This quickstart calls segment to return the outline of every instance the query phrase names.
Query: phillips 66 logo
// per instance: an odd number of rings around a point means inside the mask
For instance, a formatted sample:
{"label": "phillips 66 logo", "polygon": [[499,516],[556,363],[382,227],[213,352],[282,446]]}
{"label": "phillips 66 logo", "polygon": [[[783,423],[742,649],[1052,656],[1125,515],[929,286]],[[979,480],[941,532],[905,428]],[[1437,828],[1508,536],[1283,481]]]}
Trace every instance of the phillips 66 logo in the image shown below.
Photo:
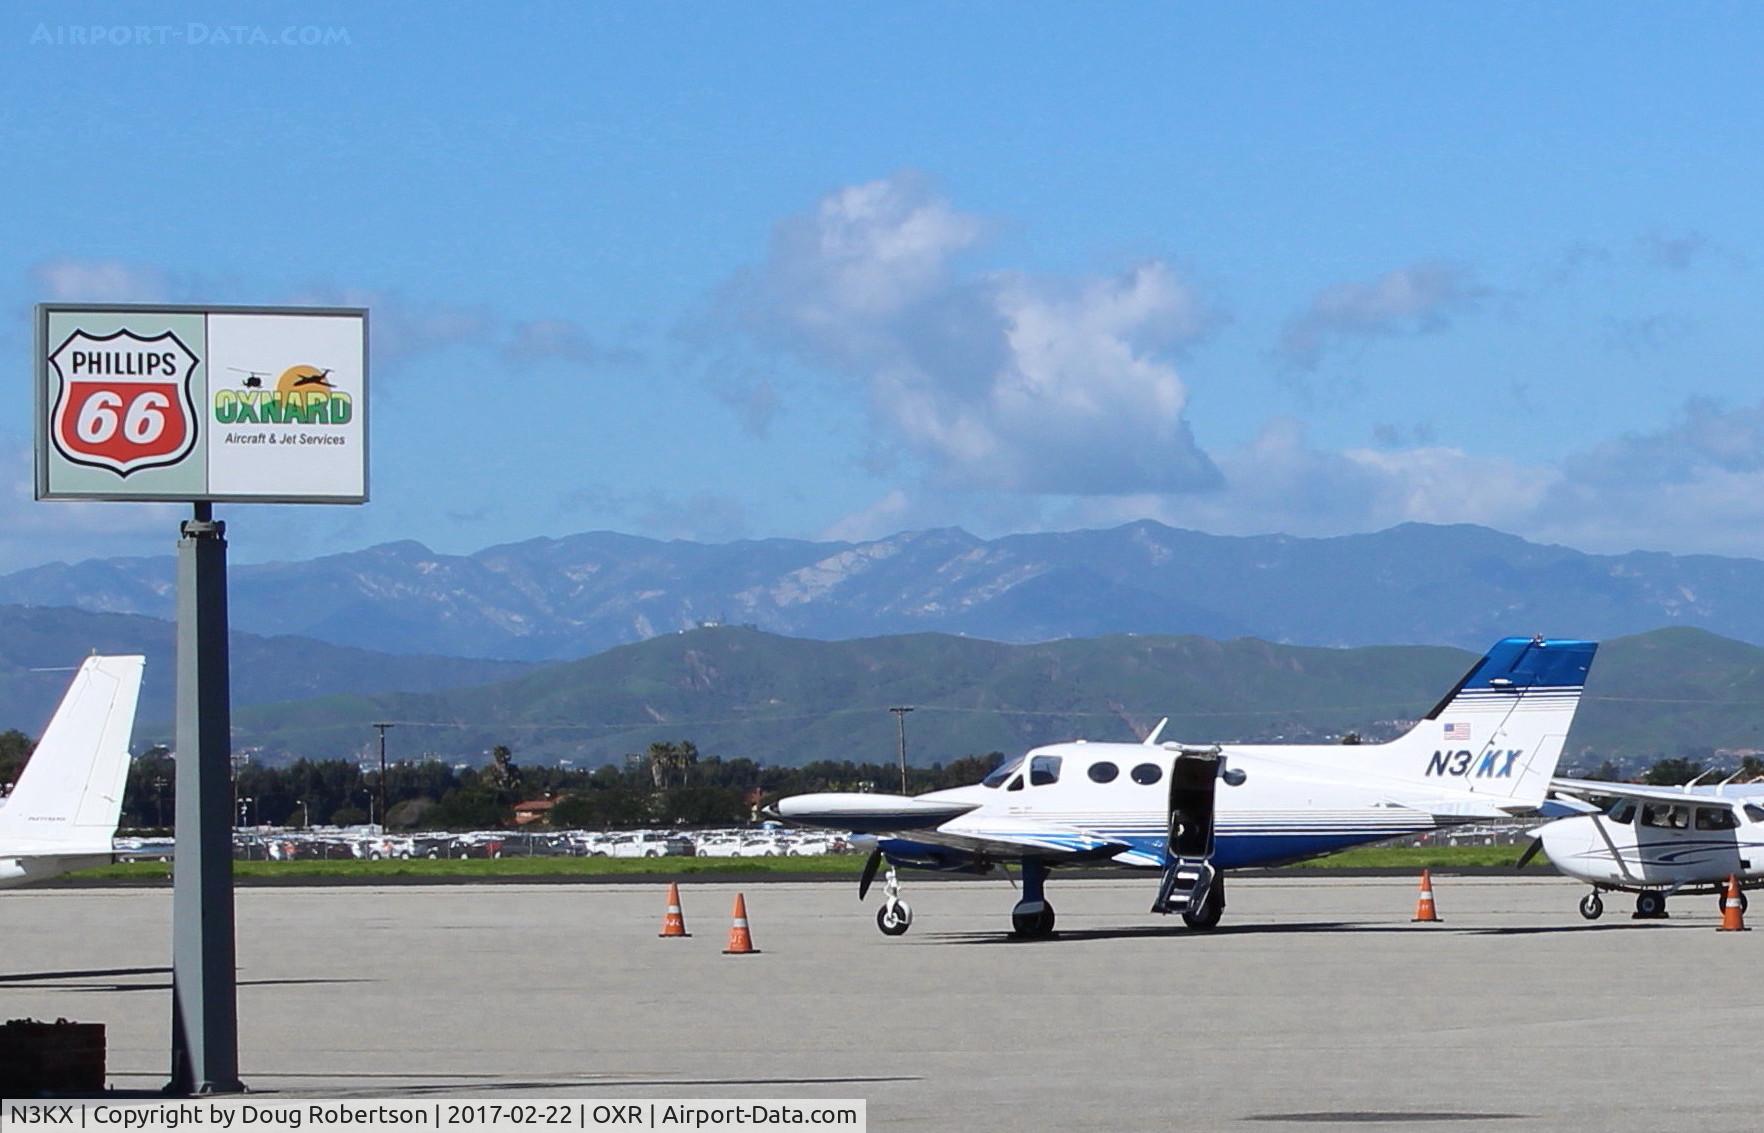
{"label": "phillips 66 logo", "polygon": [[199,358],[170,330],[150,338],[122,330],[100,337],[76,330],[48,358],[59,379],[51,423],[52,442],[63,457],[78,464],[109,469],[124,477],[136,471],[178,463],[191,451],[197,438],[197,418],[190,381]]}

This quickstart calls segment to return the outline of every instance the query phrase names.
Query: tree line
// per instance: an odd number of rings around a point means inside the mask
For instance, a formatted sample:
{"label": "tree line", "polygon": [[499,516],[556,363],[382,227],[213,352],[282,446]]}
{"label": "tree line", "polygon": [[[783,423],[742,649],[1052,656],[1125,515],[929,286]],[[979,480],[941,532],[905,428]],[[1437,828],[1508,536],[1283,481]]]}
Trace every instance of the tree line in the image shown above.
{"label": "tree line", "polygon": [[[485,766],[460,768],[437,760],[388,764],[383,787],[387,829],[490,829],[512,825],[517,802],[551,800],[550,824],[563,828],[612,829],[646,825],[685,826],[737,825],[754,819],[758,805],[784,795],[813,792],[899,789],[899,765],[824,760],[799,767],[765,767],[751,760],[701,756],[691,741],[651,744],[646,752],[627,755],[622,763],[584,770],[545,765],[520,766],[507,746],[496,747]],[[380,771],[353,762],[300,760],[282,767],[243,762],[234,771],[235,822],[241,825],[349,825],[379,821]],[[168,826],[175,811],[175,761],[161,748],[134,760],[125,797],[123,826],[148,830]],[[1003,757],[993,753],[908,769],[908,790],[914,793],[976,782]]]}
{"label": "tree line", "polygon": [[[517,765],[510,747],[497,746],[484,766],[460,768],[437,760],[389,764],[383,786],[389,829],[488,829],[512,825],[517,802],[551,799],[551,825],[570,828],[608,829],[647,825],[731,825],[753,820],[757,805],[783,795],[826,791],[899,790],[898,764],[819,761],[799,767],[765,767],[751,760],[701,756],[693,742],[655,743],[617,763],[590,769]],[[351,825],[379,820],[380,773],[351,761],[298,761],[281,767],[241,761],[234,771],[235,823],[278,826]],[[153,749],[132,762],[121,824],[128,829],[169,828],[175,811],[175,762],[164,748]],[[1638,778],[1652,785],[1678,785],[1703,776],[1709,782],[1737,772],[1740,782],[1764,777],[1764,760],[1748,755],[1738,766],[1717,760],[1712,749],[1692,749],[1690,754],[1657,758]],[[996,752],[906,770],[908,794],[975,783],[1004,757]],[[10,790],[34,745],[30,737],[14,730],[0,733],[0,784]],[[1587,777],[1622,781],[1625,767],[1607,758]]]}

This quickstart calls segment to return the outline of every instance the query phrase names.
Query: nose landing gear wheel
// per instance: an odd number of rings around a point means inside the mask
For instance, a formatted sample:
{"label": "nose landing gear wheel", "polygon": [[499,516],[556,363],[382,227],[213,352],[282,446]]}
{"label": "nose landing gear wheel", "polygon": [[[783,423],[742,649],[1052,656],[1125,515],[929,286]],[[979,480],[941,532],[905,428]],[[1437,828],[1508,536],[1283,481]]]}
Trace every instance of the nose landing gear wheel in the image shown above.
{"label": "nose landing gear wheel", "polygon": [[1021,904],[1012,913],[1012,935],[1022,939],[1033,939],[1051,936],[1055,925],[1055,912],[1050,903],[1041,902],[1026,909]]}
{"label": "nose landing gear wheel", "polygon": [[911,925],[912,917],[911,907],[903,902],[884,903],[879,909],[876,918],[879,929],[882,933],[889,936],[898,936],[907,932]]}
{"label": "nose landing gear wheel", "polygon": [[1598,919],[1602,914],[1604,910],[1602,899],[1598,893],[1594,892],[1582,898],[1578,906],[1580,914],[1589,921]]}

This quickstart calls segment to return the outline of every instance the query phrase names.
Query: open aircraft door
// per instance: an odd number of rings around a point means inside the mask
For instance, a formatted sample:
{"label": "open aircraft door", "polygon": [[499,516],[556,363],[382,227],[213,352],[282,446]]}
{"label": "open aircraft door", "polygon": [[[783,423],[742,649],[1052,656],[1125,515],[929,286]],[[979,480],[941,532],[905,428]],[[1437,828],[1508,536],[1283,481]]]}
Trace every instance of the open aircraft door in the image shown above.
{"label": "open aircraft door", "polygon": [[1175,754],[1170,776],[1168,829],[1164,870],[1158,894],[1151,911],[1164,914],[1180,913],[1191,927],[1210,928],[1217,924],[1224,906],[1223,882],[1212,862],[1215,846],[1215,799],[1218,781],[1224,772],[1225,759],[1217,746],[1164,745]]}

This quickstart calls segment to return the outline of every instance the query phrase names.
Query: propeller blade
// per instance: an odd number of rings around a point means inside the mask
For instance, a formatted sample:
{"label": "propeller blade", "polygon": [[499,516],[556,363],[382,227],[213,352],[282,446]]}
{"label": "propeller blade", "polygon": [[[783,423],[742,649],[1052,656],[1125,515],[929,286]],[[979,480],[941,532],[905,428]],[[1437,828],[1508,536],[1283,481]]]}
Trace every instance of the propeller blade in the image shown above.
{"label": "propeller blade", "polygon": [[1534,838],[1519,858],[1516,864],[1516,869],[1524,869],[1529,862],[1542,850],[1543,846],[1541,838]]}
{"label": "propeller blade", "polygon": [[859,892],[860,901],[864,900],[874,880],[883,859],[883,854],[880,848],[872,851],[867,860],[860,879]]}

